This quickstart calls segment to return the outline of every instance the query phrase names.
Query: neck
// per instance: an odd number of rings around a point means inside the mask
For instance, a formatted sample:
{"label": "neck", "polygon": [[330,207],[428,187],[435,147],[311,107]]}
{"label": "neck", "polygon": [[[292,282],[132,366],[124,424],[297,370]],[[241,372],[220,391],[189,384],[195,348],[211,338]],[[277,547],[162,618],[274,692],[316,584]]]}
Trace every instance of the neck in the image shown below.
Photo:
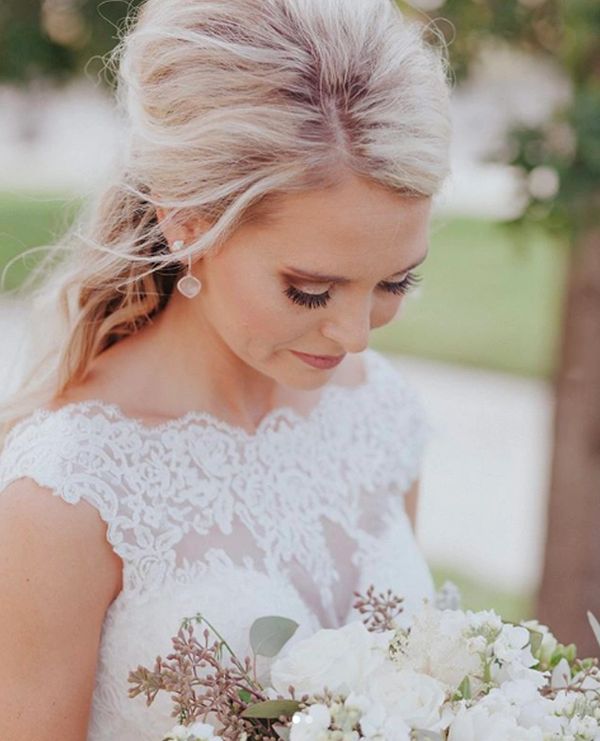
{"label": "neck", "polygon": [[[122,388],[127,395],[125,403],[128,407],[146,411],[153,417],[178,417],[191,410],[206,411],[228,422],[252,431],[271,409],[290,403],[293,391],[250,366],[233,353],[189,300],[178,295],[172,297],[167,306],[152,322],[137,333],[116,345],[100,357],[100,366],[112,369],[114,381],[112,387]],[[312,400],[318,394],[306,390],[303,395]],[[117,362],[107,363],[113,350],[112,360]]]}

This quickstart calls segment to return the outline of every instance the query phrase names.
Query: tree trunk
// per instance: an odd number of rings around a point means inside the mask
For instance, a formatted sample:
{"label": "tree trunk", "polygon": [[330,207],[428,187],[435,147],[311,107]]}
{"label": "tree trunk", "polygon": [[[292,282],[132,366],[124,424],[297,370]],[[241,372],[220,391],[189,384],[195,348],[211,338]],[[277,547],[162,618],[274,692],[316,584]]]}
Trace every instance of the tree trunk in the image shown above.
{"label": "tree trunk", "polygon": [[600,226],[583,233],[573,255],[567,295],[566,316],[563,331],[561,365],[556,382],[556,406],[554,432],[554,451],[552,467],[544,570],[538,598],[537,617],[551,629],[561,643],[576,643],[579,656],[599,656],[600,650],[587,620],[587,610],[592,611],[600,620]]}

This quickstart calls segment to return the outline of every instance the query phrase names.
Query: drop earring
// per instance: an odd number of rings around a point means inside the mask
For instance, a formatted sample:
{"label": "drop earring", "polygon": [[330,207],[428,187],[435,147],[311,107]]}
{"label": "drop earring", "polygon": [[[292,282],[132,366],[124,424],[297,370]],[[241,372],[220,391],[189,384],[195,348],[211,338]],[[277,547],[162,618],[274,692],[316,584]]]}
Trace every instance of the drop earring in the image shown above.
{"label": "drop earring", "polygon": [[[191,299],[198,295],[202,287],[202,282],[192,275],[191,268],[191,253],[188,257],[188,273],[178,281],[177,288],[182,295],[189,299]],[[173,241],[172,250],[176,252],[184,248],[184,242],[180,240]]]}

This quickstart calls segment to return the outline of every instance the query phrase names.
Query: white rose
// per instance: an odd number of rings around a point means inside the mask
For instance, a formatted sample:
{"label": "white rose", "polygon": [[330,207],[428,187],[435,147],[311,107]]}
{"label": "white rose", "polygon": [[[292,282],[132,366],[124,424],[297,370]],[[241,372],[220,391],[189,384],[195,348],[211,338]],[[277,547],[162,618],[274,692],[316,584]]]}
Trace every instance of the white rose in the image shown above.
{"label": "white rose", "polygon": [[391,662],[383,665],[371,675],[367,692],[374,701],[381,704],[389,718],[398,718],[414,729],[437,731],[441,729],[443,725],[441,710],[447,696],[442,684],[429,675],[417,673],[410,669],[398,670]]}
{"label": "white rose", "polygon": [[361,621],[355,621],[337,629],[321,629],[312,636],[291,646],[275,659],[271,667],[271,684],[281,695],[286,695],[288,686],[293,684],[297,695],[322,693],[326,686],[333,693],[346,694],[353,690],[358,690],[371,672],[386,661],[386,649],[394,632],[388,631],[380,633],[369,632]]}
{"label": "white rose", "polygon": [[328,706],[321,704],[317,704],[310,706],[306,711],[294,713],[292,720],[290,735],[290,741],[320,741],[326,733],[331,723],[331,716]]}

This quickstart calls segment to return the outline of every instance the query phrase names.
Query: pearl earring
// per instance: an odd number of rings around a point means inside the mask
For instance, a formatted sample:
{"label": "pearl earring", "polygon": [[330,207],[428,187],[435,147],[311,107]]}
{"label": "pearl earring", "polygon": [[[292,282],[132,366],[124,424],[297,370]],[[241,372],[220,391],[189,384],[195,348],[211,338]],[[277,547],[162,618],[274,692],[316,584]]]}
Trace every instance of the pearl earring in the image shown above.
{"label": "pearl earring", "polygon": [[[188,257],[188,273],[178,281],[177,288],[182,295],[189,299],[191,299],[198,295],[202,287],[202,282],[191,274],[191,253]],[[181,240],[177,240],[173,242],[172,249],[175,252],[184,248],[184,242]]]}

